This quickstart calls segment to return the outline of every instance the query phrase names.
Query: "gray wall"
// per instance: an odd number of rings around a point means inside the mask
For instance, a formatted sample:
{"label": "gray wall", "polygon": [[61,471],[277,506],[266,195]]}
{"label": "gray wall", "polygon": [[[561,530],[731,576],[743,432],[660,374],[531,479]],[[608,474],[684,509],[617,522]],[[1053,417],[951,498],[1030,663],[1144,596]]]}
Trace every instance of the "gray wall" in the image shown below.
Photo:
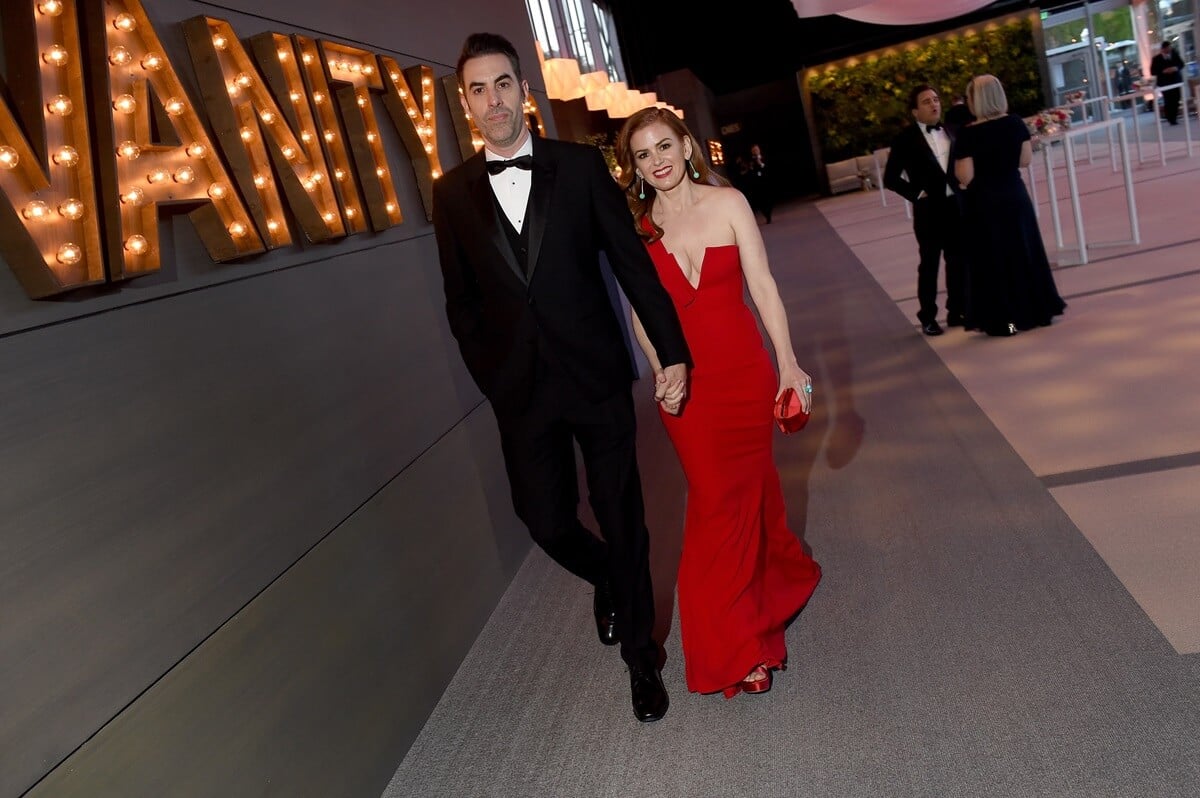
{"label": "gray wall", "polygon": [[[236,264],[212,264],[185,216],[165,224],[163,274],[48,301],[31,301],[0,262],[0,796],[378,796],[528,549],[528,537],[512,515],[491,412],[467,376],[444,321],[436,249],[399,137],[384,126],[406,222],[397,228],[321,246],[294,247]],[[524,5],[516,0],[443,0],[434,6],[361,4],[356,14],[326,0],[223,0],[220,6],[179,0],[148,0],[147,10],[186,82],[192,75],[178,22],[201,13],[229,20],[241,37],[272,30],[342,40],[395,56],[402,66],[428,62],[439,77],[451,71],[464,34],[480,28],[505,33],[520,47],[531,84],[541,85]],[[439,106],[443,163],[459,160],[443,97]]]}

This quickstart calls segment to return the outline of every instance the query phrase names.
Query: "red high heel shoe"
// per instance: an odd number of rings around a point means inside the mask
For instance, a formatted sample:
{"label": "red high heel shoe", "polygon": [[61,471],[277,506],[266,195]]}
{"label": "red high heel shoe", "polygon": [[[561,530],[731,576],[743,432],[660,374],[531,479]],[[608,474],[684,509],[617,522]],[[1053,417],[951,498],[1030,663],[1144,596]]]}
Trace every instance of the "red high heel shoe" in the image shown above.
{"label": "red high heel shoe", "polygon": [[744,692],[748,694],[759,694],[767,692],[771,689],[772,681],[771,668],[764,664],[760,664],[751,670],[747,677],[731,687],[725,688],[724,694],[727,699],[732,698],[740,692]]}
{"label": "red high heel shoe", "polygon": [[772,681],[772,672],[764,665],[759,665],[751,671],[749,675],[741,681],[741,690],[746,693],[751,694],[758,694],[767,692],[771,689]]}

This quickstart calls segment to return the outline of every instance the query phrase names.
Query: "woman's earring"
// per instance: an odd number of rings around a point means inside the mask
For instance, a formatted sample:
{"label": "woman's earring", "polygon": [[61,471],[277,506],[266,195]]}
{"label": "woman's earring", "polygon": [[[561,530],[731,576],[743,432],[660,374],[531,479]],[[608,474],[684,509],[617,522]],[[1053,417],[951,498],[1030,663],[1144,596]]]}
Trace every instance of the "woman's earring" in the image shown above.
{"label": "woman's earring", "polygon": [[690,158],[685,159],[685,160],[690,171],[693,179],[700,179],[700,174],[691,163]]}
{"label": "woman's earring", "polygon": [[645,200],[644,185],[644,179],[639,175],[639,187],[638,200]]}

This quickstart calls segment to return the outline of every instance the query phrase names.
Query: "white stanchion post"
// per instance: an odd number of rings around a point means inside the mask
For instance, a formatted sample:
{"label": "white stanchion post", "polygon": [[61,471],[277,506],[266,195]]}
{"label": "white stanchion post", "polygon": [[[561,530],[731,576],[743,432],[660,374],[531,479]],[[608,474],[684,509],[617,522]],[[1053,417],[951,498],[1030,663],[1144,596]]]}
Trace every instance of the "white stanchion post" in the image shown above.
{"label": "white stanchion post", "polygon": [[[1063,138],[1066,160],[1066,170],[1076,238],[1080,257],[1080,264],[1088,263],[1087,243],[1085,233],[1074,158],[1074,152],[1073,137],[1068,135]],[[1085,137],[1091,136],[1089,130]]]}
{"label": "white stanchion post", "polygon": [[1047,180],[1047,191],[1057,246],[1061,249],[1063,245],[1061,222],[1057,202],[1057,194],[1054,180],[1051,150],[1051,141],[1043,141],[1042,148]]}
{"label": "white stanchion post", "polygon": [[1125,189],[1133,242],[1136,246],[1140,244],[1140,229],[1134,192],[1134,185],[1130,160],[1127,135],[1122,124],[1118,130],[1118,136],[1121,148]]}
{"label": "white stanchion post", "polygon": [[1193,144],[1190,129],[1189,105],[1186,84],[1180,85],[1181,109],[1185,131],[1187,157],[1192,157],[1193,153]]}

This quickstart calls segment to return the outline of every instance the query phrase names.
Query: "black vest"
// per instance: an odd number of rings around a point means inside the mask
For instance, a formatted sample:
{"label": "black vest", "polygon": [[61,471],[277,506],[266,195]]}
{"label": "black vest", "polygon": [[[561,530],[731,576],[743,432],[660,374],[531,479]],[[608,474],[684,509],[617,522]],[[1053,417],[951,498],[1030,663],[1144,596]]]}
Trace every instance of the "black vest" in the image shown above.
{"label": "black vest", "polygon": [[518,263],[528,278],[530,272],[529,249],[528,200],[527,202],[525,218],[526,222],[519,233],[510,221],[493,192],[492,196],[494,204],[502,229],[503,229]]}

